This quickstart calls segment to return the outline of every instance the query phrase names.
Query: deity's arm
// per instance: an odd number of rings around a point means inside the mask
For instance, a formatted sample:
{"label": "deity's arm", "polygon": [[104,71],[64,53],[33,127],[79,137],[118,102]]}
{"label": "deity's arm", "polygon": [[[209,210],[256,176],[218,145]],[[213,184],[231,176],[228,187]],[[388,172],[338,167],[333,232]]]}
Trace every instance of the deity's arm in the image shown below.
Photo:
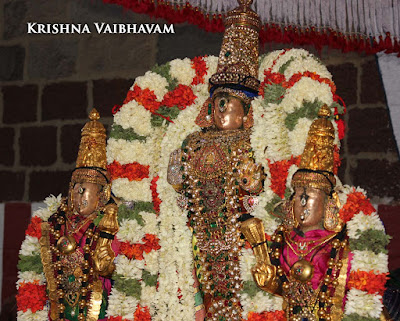
{"label": "deity's arm", "polygon": [[95,271],[102,276],[109,277],[113,272],[115,268],[114,259],[116,255],[112,247],[113,240],[115,235],[118,231],[119,227],[117,217],[118,207],[114,204],[110,204],[105,207],[104,215],[99,224],[98,228],[100,232],[96,247],[94,252],[93,259]]}
{"label": "deity's arm", "polygon": [[268,248],[263,225],[261,220],[257,218],[252,218],[242,222],[241,231],[244,235],[246,239],[252,246],[257,261],[255,265],[252,269],[253,278],[259,288],[265,291],[276,295],[279,289],[279,285],[275,266],[271,264],[270,257],[269,258]]}

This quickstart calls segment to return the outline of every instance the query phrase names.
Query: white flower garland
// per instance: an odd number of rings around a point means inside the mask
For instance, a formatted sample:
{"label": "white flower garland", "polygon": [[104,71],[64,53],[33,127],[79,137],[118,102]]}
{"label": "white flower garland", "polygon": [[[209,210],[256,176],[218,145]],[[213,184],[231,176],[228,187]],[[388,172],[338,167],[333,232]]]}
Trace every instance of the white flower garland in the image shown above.
{"label": "white flower garland", "polygon": [[[61,203],[61,193],[57,196],[51,195],[44,200],[47,207],[45,208],[40,208],[33,213],[33,217],[40,218],[42,222],[47,221],[50,216],[56,212]],[[32,271],[23,271],[25,272],[18,271],[18,279],[16,284],[17,290],[24,284],[28,283],[35,284],[40,286],[46,284],[46,280],[43,272],[39,273]],[[33,257],[40,253],[40,249],[39,238],[27,235],[22,244],[19,254],[28,257]],[[47,304],[42,309],[33,313],[29,308],[27,311],[17,311],[17,321],[43,321],[48,320],[48,314],[49,312]]]}
{"label": "white flower garland", "polygon": [[347,294],[347,302],[345,308],[345,314],[347,315],[354,314],[358,315],[362,317],[370,317],[374,318],[379,319],[381,312],[383,308],[382,300],[382,296],[374,294],[369,294],[363,291],[355,289],[351,289]]}
{"label": "white flower garland", "polygon": [[[126,276],[130,274],[128,266],[132,265],[132,277],[137,278],[142,267],[154,275],[159,272],[157,293],[150,299],[143,296],[154,292],[154,287],[147,288],[142,284],[142,298],[139,303],[149,307],[154,320],[194,320],[194,294],[192,272],[193,268],[192,247],[192,236],[187,226],[186,213],[180,210],[176,203],[176,192],[167,182],[166,177],[170,153],[180,147],[183,140],[190,134],[200,130],[194,121],[208,95],[207,86],[208,78],[216,71],[218,57],[203,57],[207,67],[204,84],[191,85],[196,74],[190,59],[177,59],[169,63],[169,76],[180,84],[190,86],[197,97],[194,103],[182,110],[169,126],[151,127],[150,113],[134,101],[125,104],[115,116],[115,123],[126,129],[132,128],[138,134],[148,136],[145,143],[109,140],[108,163],[120,159],[122,164],[137,161],[142,164],[149,164],[151,176],[159,176],[157,183],[157,191],[162,202],[157,223],[146,221],[146,225],[152,224],[151,230],[160,240],[161,250],[143,254],[144,258],[138,266],[126,259],[118,259],[116,264],[122,264],[116,269]],[[254,122],[251,134],[251,142],[256,162],[262,164],[267,175],[264,187],[264,192],[259,195],[259,205],[252,214],[262,219],[268,234],[272,234],[278,225],[278,220],[265,211],[265,207],[276,195],[270,187],[271,181],[269,163],[289,159],[302,153],[311,121],[304,118],[299,118],[293,130],[289,131],[285,124],[286,117],[298,108],[303,106],[304,101],[314,102],[316,99],[329,105],[333,104],[333,96],[330,86],[308,77],[304,77],[287,90],[281,102],[266,104],[262,97],[255,98],[252,103]],[[299,49],[273,52],[261,58],[259,80],[264,81],[264,71],[272,68],[272,72],[278,72],[281,67],[285,66],[284,75],[287,81],[295,74],[308,71],[328,79],[332,78],[326,67],[305,50]],[[145,179],[143,185],[120,178],[113,181],[113,193],[127,201],[140,201],[151,202],[150,179]],[[252,299],[247,293],[241,293],[241,301],[244,311],[243,318],[250,312],[274,311],[282,309],[282,300],[259,290]],[[376,271],[383,272],[387,270],[387,256],[379,254],[364,255],[364,261],[355,250],[352,269],[358,268],[364,271]],[[356,227],[361,227],[362,232],[372,225],[378,230],[383,228],[375,214],[368,217],[362,213],[355,213],[354,218],[347,224],[350,238],[356,239]],[[124,221],[117,236],[121,240],[132,238],[134,232],[141,236],[145,230],[136,223]],[[241,274],[244,281],[251,281],[250,264],[255,261],[251,250],[242,249]],[[141,89],[148,88],[158,93],[157,98],[161,102],[166,86],[164,79],[158,84],[146,79],[147,74],[140,79]],[[350,294],[347,299],[346,314],[370,315],[365,310],[358,312],[350,307],[359,305],[360,295]],[[363,190],[342,186],[338,179],[337,188],[342,206],[346,203],[348,194]],[[118,297],[110,301],[109,315],[121,315],[113,305],[120,306],[123,297],[116,292]],[[298,166],[291,165],[285,187],[290,187],[290,180]],[[370,301],[375,303],[379,295],[369,295]],[[336,132],[335,144],[339,147],[339,140]],[[153,80],[157,76],[149,74]],[[351,289],[351,293],[356,293],[356,289]],[[138,241],[141,237],[137,236],[134,240]],[[374,305],[380,312],[380,306]],[[151,86],[143,85],[151,82]],[[147,217],[148,213],[141,216]]]}
{"label": "white flower garland", "polygon": [[187,85],[187,86],[191,84],[193,79],[196,76],[195,71],[192,67],[191,61],[188,57],[183,59],[177,59],[173,60],[169,63],[170,65],[170,75],[177,80],[179,84]]}
{"label": "white flower garland", "polygon": [[119,112],[115,114],[114,119],[114,124],[122,126],[125,129],[131,128],[139,135],[144,136],[148,136],[153,133],[153,129],[151,125],[151,112],[143,108],[140,108],[138,103],[134,99],[120,108]]}
{"label": "white flower garland", "polygon": [[[164,96],[168,91],[167,89],[168,83],[166,79],[160,75],[151,71],[149,71],[143,76],[137,77],[134,84],[135,85],[139,86],[142,90],[146,89],[146,88],[152,91],[153,91],[156,96],[158,101],[162,100]],[[131,89],[133,89],[133,85]]]}

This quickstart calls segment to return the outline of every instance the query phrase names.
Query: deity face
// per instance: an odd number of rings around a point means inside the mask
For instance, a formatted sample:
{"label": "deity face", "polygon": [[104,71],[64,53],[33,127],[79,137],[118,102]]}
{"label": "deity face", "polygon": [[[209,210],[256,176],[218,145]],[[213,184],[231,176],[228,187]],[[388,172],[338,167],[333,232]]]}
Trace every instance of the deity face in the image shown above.
{"label": "deity face", "polygon": [[238,98],[225,93],[220,93],[222,94],[217,94],[213,101],[214,109],[214,120],[217,128],[221,130],[232,130],[241,128],[243,126],[244,110],[243,102]]}
{"label": "deity face", "polygon": [[96,209],[98,205],[100,198],[100,194],[101,186],[95,183],[84,182],[82,183],[75,183],[72,192],[72,198],[73,206],[77,213],[83,216],[87,216],[93,213]]}
{"label": "deity face", "polygon": [[325,192],[319,189],[309,187],[305,188],[301,187],[295,187],[294,206],[294,214],[295,218],[299,224],[299,228],[304,232],[317,229],[323,229],[323,224],[325,208],[325,204],[326,196]]}

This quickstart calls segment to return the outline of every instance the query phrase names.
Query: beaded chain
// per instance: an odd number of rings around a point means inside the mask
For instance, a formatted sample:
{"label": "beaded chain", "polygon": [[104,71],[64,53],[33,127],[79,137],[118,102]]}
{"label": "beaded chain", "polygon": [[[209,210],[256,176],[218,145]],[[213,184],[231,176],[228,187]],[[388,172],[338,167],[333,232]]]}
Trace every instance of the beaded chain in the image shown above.
{"label": "beaded chain", "polygon": [[[65,318],[65,306],[66,292],[63,284],[65,279],[62,261],[64,256],[58,248],[57,246],[61,236],[61,229],[64,224],[64,232],[66,235],[66,214],[63,209],[59,209],[57,213],[52,216],[49,220],[50,226],[50,249],[52,256],[52,260],[56,276],[55,281],[57,286],[58,306],[57,304],[58,314],[58,320],[63,321]],[[82,271],[80,291],[76,295],[80,298],[78,304],[78,320],[81,321],[85,320],[85,310],[88,306],[91,287],[91,283],[93,279],[94,270],[91,266],[91,257],[93,253],[92,249],[99,236],[95,231],[95,225],[92,221],[89,225],[84,234],[86,238],[83,248],[83,254]],[[72,310],[70,315],[74,316],[76,310]],[[79,247],[75,252],[75,253],[79,252]]]}
{"label": "beaded chain", "polygon": [[241,237],[239,219],[243,210],[240,202],[239,177],[238,167],[240,163],[240,156],[251,151],[248,131],[238,130],[229,132],[213,131],[196,133],[188,138],[182,147],[182,166],[183,192],[188,201],[188,217],[195,241],[194,250],[197,276],[200,282],[200,288],[206,298],[211,298],[211,303],[206,312],[206,320],[240,320],[242,310],[239,299],[239,293],[242,287],[239,261],[240,251],[244,243]]}
{"label": "beaded chain", "polygon": [[[313,321],[317,320],[322,321],[332,321],[330,313],[333,307],[335,290],[339,283],[338,279],[340,270],[343,265],[340,255],[347,246],[347,241],[345,238],[345,228],[333,238],[327,270],[325,274],[322,278],[319,286],[317,290],[311,292],[312,295],[307,296],[306,289],[310,289],[311,284],[302,283],[294,279],[291,275],[287,275],[281,266],[281,258],[285,241],[286,228],[284,225],[280,225],[272,237],[271,255],[271,262],[277,269],[277,274],[282,286],[283,295],[288,305],[286,312],[287,321],[299,321],[304,320]],[[293,289],[299,289],[302,290],[297,292]]]}

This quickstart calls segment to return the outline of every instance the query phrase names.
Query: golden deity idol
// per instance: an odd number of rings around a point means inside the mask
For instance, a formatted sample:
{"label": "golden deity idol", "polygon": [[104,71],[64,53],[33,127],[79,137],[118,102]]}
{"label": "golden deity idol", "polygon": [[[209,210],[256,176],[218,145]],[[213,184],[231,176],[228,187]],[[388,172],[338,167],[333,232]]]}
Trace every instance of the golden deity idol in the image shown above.
{"label": "golden deity idol", "polygon": [[241,226],[243,233],[256,250],[257,262],[252,271],[254,280],[260,288],[266,291],[283,296],[287,319],[291,321],[341,320],[343,299],[345,293],[348,253],[346,231],[338,215],[339,207],[338,198],[335,191],[336,180],[333,174],[334,158],[333,154],[334,128],[329,118],[330,114],[329,108],[325,104],[318,113],[319,118],[312,123],[299,168],[293,176],[291,184],[294,189],[294,193],[284,206],[285,220],[272,237],[272,245],[269,251],[265,242],[261,242],[264,236],[262,224],[254,219],[246,225]]}
{"label": "golden deity idol", "polygon": [[82,137],[78,155],[77,163],[70,182],[68,199],[62,203],[57,212],[51,216],[47,222],[42,223],[41,256],[50,302],[50,319],[55,320],[93,320],[104,319],[107,299],[111,286],[110,276],[114,270],[114,261],[116,249],[113,239],[118,230],[117,213],[117,206],[113,204],[108,204],[111,192],[109,178],[106,168],[105,137],[105,128],[98,120],[100,115],[94,108],[90,114],[90,120],[82,130]]}
{"label": "golden deity idol", "polygon": [[258,16],[249,7],[250,3],[241,3],[240,7],[228,13],[224,38],[218,62],[217,72],[210,79],[210,97],[203,106],[195,122],[202,127],[202,131],[191,134],[184,140],[182,147],[171,154],[168,172],[168,181],[180,195],[179,199],[180,205],[188,210],[189,223],[193,234],[193,251],[195,268],[201,296],[203,304],[198,305],[197,319],[218,320],[240,320],[242,310],[239,299],[239,293],[243,286],[240,274],[240,252],[244,244],[240,230],[241,222],[247,219],[258,202],[257,196],[263,189],[264,174],[262,167],[254,162],[253,153],[250,142],[250,129],[253,123],[251,102],[258,92],[259,82],[257,78],[258,68],[258,34],[260,23]]}

